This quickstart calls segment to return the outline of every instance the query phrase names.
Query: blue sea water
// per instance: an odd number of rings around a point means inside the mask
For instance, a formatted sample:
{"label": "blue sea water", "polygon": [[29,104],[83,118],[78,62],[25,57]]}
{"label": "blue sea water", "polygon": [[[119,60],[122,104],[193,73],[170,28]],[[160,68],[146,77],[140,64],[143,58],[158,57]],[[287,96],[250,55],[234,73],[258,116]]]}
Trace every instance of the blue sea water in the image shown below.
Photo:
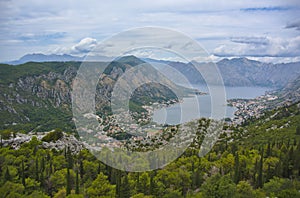
{"label": "blue sea water", "polygon": [[[212,117],[212,103],[211,96],[207,87],[202,85],[192,85],[196,88],[202,92],[208,93],[208,95],[198,95],[194,97],[188,97],[183,99],[182,103],[178,103],[167,107],[155,110],[152,117],[153,121],[160,124],[178,124],[183,123],[199,118],[204,117],[208,118]],[[271,89],[267,87],[225,87],[226,99],[233,99],[237,98],[244,99],[249,99],[257,97],[264,94]],[[218,104],[213,108],[219,109],[223,109],[227,111],[224,112],[224,116],[229,118],[233,118],[236,108],[228,106],[224,107],[227,104]],[[198,109],[197,111],[194,109]]]}

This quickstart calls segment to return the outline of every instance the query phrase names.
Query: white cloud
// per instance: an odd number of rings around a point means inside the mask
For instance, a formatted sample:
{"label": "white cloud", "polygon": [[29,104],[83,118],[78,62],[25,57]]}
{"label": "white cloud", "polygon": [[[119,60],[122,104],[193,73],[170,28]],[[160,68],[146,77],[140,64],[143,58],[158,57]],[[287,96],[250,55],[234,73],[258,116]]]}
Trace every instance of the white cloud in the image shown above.
{"label": "white cloud", "polygon": [[96,39],[88,37],[81,39],[78,43],[72,46],[68,47],[57,47],[54,49],[48,50],[48,53],[55,54],[66,54],[81,55],[85,55],[95,48],[96,47],[98,43]]}
{"label": "white cloud", "polygon": [[266,57],[300,57],[300,36],[296,36],[298,37],[289,38],[269,37],[253,39],[253,37],[247,37],[236,39],[234,39],[229,43],[218,46],[213,52],[215,55],[223,57],[239,56]]}
{"label": "white cloud", "polygon": [[[20,54],[24,54],[30,52],[37,52],[80,53],[89,51],[95,43],[107,38],[112,35],[130,28],[146,26],[160,26],[170,28],[181,31],[189,35],[194,39],[211,37],[213,39],[204,40],[199,41],[210,53],[218,46],[230,44],[230,38],[235,38],[237,43],[242,41],[238,39],[249,35],[255,35],[257,38],[266,36],[286,40],[296,37],[300,33],[296,29],[295,19],[299,18],[299,1],[295,0],[281,1],[283,0],[271,0],[267,1],[253,0],[237,0],[233,1],[221,0],[216,1],[210,0],[175,0],[153,1],[144,0],[134,1],[130,0],[116,1],[106,1],[92,0],[88,2],[84,1],[60,1],[56,0],[50,1],[43,1],[29,0],[25,1],[12,0],[8,1],[0,1],[0,43],[1,47],[0,52],[0,60],[17,59]],[[29,43],[29,40],[22,40],[18,35],[41,35],[41,33],[47,33],[55,34],[61,32],[65,33],[64,37],[60,38],[53,38],[51,43],[47,43],[43,42],[38,39],[33,43]],[[270,7],[287,8],[275,12],[271,11],[265,12],[261,8],[268,8]],[[251,53],[258,54],[264,52],[265,49],[261,47],[256,48],[252,46]],[[90,38],[97,39],[97,41],[87,40],[80,44],[77,42],[82,38]],[[252,11],[250,12],[241,11],[248,8],[258,8],[259,12]],[[240,48],[245,51],[242,46],[236,43],[235,47]],[[290,42],[285,48],[294,48]],[[283,46],[282,41],[278,41],[280,46]],[[8,42],[13,40],[18,42]],[[277,41],[271,41],[275,44]]]}
{"label": "white cloud", "polygon": [[71,53],[87,53],[91,51],[95,46],[96,48],[97,42],[97,40],[93,38],[88,37],[83,39],[79,42],[79,43],[72,47],[72,49]]}

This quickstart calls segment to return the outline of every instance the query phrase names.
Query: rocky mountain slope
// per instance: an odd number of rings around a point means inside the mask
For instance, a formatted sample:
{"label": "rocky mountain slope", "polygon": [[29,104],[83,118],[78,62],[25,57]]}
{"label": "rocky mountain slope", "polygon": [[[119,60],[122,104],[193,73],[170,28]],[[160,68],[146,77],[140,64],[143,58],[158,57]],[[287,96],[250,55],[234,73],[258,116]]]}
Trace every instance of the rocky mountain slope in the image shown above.
{"label": "rocky mountain slope", "polygon": [[284,102],[293,103],[300,101],[300,76],[294,80],[290,81],[284,88],[277,91],[276,94],[277,94],[279,98],[281,103],[286,103]]}
{"label": "rocky mountain slope", "polygon": [[[0,65],[0,128],[14,128],[18,130],[24,130],[29,131],[33,130],[40,131],[46,131],[57,127],[67,131],[74,131],[74,125],[72,121],[71,102],[71,97],[72,85],[78,69],[81,63],[79,62],[50,62],[36,63],[30,62],[19,66],[4,65]],[[132,56],[124,57],[112,63],[108,66],[100,77],[96,92],[96,110],[99,114],[109,111],[109,104],[111,95],[114,85],[119,77],[128,69],[144,62]],[[176,99],[176,97],[169,89],[158,84],[153,84],[138,87],[135,92],[138,97],[132,96],[132,103],[129,104],[132,111],[144,111],[141,107],[144,101],[149,102],[158,100],[162,102],[172,99]],[[97,63],[101,67],[105,63]]]}
{"label": "rocky mountain slope", "polygon": [[225,59],[217,63],[219,69],[223,77],[224,83],[230,86],[261,86],[282,87],[286,85],[290,80],[293,80],[300,76],[300,62],[291,63],[283,64],[278,64],[264,63],[243,58],[237,59],[230,59],[232,60]]}
{"label": "rocky mountain slope", "polygon": [[[17,130],[35,131],[44,131],[52,129],[55,127],[61,128],[67,131],[74,131],[74,125],[72,121],[71,100],[71,96],[72,84],[81,62],[30,62],[15,66],[4,64],[0,64],[0,128],[13,128]],[[290,80],[291,83],[280,93],[285,100],[289,98],[299,98],[299,79],[293,82],[299,75],[300,63],[276,64],[267,64],[242,58],[229,60],[225,59],[217,63],[219,69],[226,85],[233,86],[263,86],[284,87],[286,83]],[[116,80],[128,69],[145,62],[135,57],[129,56],[115,61],[109,65],[101,76],[97,87],[96,100],[96,109],[99,114],[110,111],[109,105],[111,93]],[[132,111],[143,111],[141,105],[146,102],[164,101],[177,98],[171,90],[158,84],[153,83],[150,88],[146,85],[139,88],[134,92],[135,95],[131,97],[133,102],[129,103]],[[168,64],[187,76],[194,83],[204,83],[203,79],[199,78],[197,72],[190,62],[187,64],[179,62],[163,61],[164,64]],[[201,67],[207,67],[209,63],[194,63]],[[171,87],[176,87],[170,83]]]}

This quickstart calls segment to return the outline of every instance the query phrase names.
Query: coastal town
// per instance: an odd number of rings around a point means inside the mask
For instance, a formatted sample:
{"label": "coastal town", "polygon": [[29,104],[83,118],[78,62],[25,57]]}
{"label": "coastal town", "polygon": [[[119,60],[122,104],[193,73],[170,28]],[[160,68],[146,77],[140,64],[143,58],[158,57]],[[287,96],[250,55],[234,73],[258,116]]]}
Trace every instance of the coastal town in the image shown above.
{"label": "coastal town", "polygon": [[[159,148],[159,146],[166,144],[168,140],[176,134],[179,126],[164,125],[152,121],[152,117],[153,113],[156,109],[165,108],[184,101],[175,99],[162,103],[150,103],[141,107],[147,111],[141,112],[123,112],[118,114],[108,115],[102,117],[96,116],[90,116],[91,119],[96,119],[100,122],[96,132],[83,134],[82,140],[88,139],[93,143],[89,142],[92,146],[114,148],[126,147],[126,149],[138,149],[143,150],[151,148]],[[275,94],[270,92],[253,99],[232,99],[228,100],[228,105],[236,108],[233,118],[225,119],[226,123],[229,125],[237,126],[252,118],[258,118],[262,116],[266,110],[271,109],[278,103],[278,96]],[[183,129],[187,127],[182,123],[180,126]],[[83,129],[84,131],[88,129]]]}
{"label": "coastal town", "polygon": [[228,105],[236,108],[237,109],[234,114],[234,118],[230,119],[233,125],[238,125],[242,124],[247,120],[251,118],[258,118],[264,115],[264,111],[268,110],[273,108],[276,103],[274,103],[278,98],[279,97],[273,94],[267,93],[264,95],[260,96],[253,99],[232,99],[228,100]]}

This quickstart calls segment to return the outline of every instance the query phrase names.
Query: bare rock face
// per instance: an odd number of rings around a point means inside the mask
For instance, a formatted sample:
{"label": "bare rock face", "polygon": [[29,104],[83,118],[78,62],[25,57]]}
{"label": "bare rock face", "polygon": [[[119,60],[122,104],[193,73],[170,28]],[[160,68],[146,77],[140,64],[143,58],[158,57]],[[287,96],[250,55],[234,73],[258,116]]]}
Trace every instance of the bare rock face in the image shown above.
{"label": "bare rock face", "polygon": [[76,154],[81,150],[85,148],[85,147],[84,143],[83,143],[78,140],[72,135],[68,135],[64,133],[64,136],[60,139],[54,142],[43,142],[42,145],[43,148],[59,150],[62,150],[66,148],[70,150],[71,152]]}
{"label": "bare rock face", "polygon": [[[0,73],[1,80],[0,81],[0,125],[5,126],[12,125],[12,123],[33,124],[30,130],[35,127],[35,131],[40,131],[38,127],[42,127],[41,131],[47,131],[57,128],[61,128],[65,130],[74,130],[74,123],[72,122],[71,99],[72,86],[81,62],[57,62],[35,63],[30,62],[25,64],[16,66],[6,65],[2,66],[3,73]],[[96,111],[100,112],[108,106],[113,88],[119,77],[128,69],[144,62],[136,57],[130,56],[119,59],[117,62],[110,63],[102,75],[100,75],[95,97],[96,105]],[[147,87],[142,87],[140,97],[151,97],[155,96],[167,101],[170,96],[163,91],[157,93],[157,88],[148,89]],[[107,63],[95,63],[101,67]],[[161,90],[165,90],[163,87]],[[138,98],[133,98],[137,100]]]}

